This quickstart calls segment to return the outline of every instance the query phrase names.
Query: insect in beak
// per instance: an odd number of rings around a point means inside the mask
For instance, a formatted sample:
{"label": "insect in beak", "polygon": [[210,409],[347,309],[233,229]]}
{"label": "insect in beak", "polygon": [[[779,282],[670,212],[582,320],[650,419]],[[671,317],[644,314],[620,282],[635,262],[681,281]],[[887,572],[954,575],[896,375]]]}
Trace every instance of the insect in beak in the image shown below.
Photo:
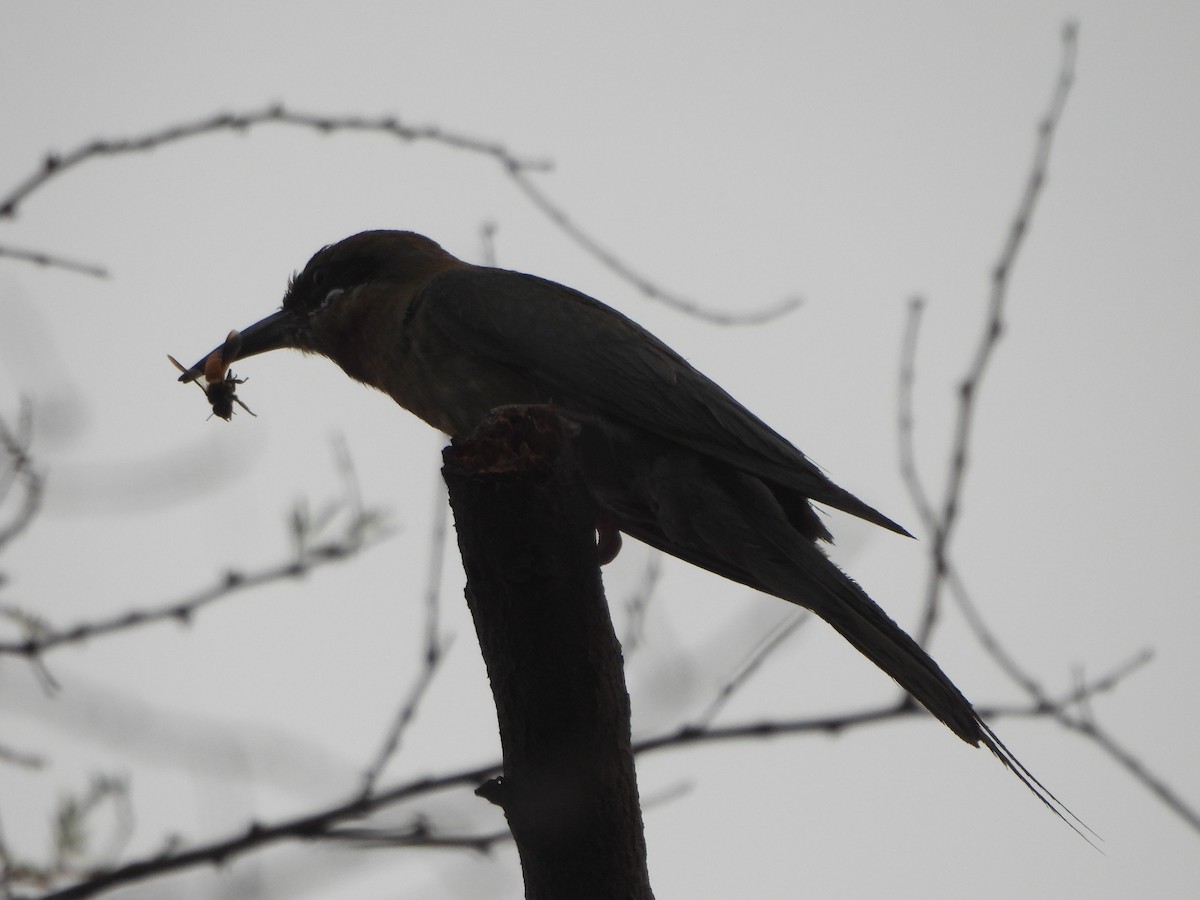
{"label": "insect in beak", "polygon": [[[196,381],[204,392],[212,408],[212,414],[229,422],[233,414],[235,403],[252,416],[257,416],[236,394],[236,387],[246,382],[245,378],[237,378],[229,368],[226,360],[231,360],[237,357],[241,342],[237,329],[229,332],[223,345],[212,352],[204,361],[203,385]],[[186,375],[189,371],[172,356],[168,354],[168,358],[175,367]]]}

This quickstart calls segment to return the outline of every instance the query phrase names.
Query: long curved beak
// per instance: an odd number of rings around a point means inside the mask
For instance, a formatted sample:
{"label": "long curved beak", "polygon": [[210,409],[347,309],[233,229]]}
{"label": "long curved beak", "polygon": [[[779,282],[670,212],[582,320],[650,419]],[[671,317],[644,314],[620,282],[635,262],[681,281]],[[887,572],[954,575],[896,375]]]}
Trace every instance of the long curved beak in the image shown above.
{"label": "long curved beak", "polygon": [[194,381],[204,376],[207,361],[215,354],[220,354],[223,366],[227,367],[235,361],[274,350],[300,346],[299,337],[304,325],[304,316],[294,311],[281,309],[250,326],[244,331],[231,333],[231,337],[181,374],[178,380],[185,383]]}

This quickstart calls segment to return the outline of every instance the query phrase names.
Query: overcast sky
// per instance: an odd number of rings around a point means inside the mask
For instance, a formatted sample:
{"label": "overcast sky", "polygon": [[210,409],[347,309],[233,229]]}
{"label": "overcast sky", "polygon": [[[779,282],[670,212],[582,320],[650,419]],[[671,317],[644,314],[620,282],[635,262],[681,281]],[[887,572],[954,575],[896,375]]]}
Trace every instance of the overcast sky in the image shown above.
{"label": "overcast sky", "polygon": [[[189,362],[277,306],[288,278],[318,247],[369,227],[419,230],[464,259],[482,260],[481,228],[494,222],[498,263],[582,288],[643,323],[802,448],[841,484],[905,524],[918,523],[897,468],[895,391],[907,301],[927,298],[915,400],[921,470],[940,487],[958,380],[982,327],[990,276],[1017,204],[1060,61],[1063,21],[1081,21],[1079,64],[1041,205],[1011,284],[1005,332],[982,396],[955,557],[980,607],[1013,654],[1054,693],[1152,649],[1153,663],[1091,705],[1096,719],[1195,808],[1200,802],[1197,508],[1200,504],[1200,299],[1195,272],[1200,221],[1200,6],[1190,2],[1104,3],[297,3],[213,4],[8,2],[0,7],[0,196],[35,170],[46,152],[273,103],[324,115],[396,116],[554,162],[533,181],[626,263],[673,291],[734,314],[801,297],[797,311],[766,326],[717,327],[654,303],[598,264],[533,207],[491,157],[436,143],[271,126],[88,163],[39,189],[0,230],[0,246],[32,248],[105,265],[106,281],[0,258],[0,415],[13,422],[22,395],[34,403],[36,458],[49,479],[42,517],[2,558],[0,600],[65,624],[186,597],[230,568],[257,569],[288,555],[287,511],[303,495],[316,507],[340,491],[332,443],[345,440],[369,503],[389,509],[397,534],[343,567],[229,601],[184,627],[158,626],[49,656],[61,692],[47,698],[27,665],[4,661],[0,744],[48,757],[38,773],[0,766],[0,818],[8,845],[29,857],[43,852],[54,799],[100,772],[129,775],[137,821],[129,856],[155,852],[170,833],[199,842],[331,802],[351,792],[419,665],[422,595],[439,480],[440,435],[324,361],[277,353],[237,366],[254,417],[210,421],[200,392],[175,384],[165,353]],[[1100,855],[1045,810],[991,758],[925,718],[847,733],[659,754],[640,763],[652,879],[659,897],[877,897],[1189,896],[1200,881],[1199,836],[1094,746],[1045,722],[1001,718],[995,726],[1009,747],[1104,839]],[[749,645],[787,610],[777,602],[671,561],[651,615],[651,640],[629,663],[637,731],[648,735],[697,715]],[[516,854],[320,853],[300,847],[113,896],[227,896],[261,887],[287,897],[520,897]],[[393,781],[488,761],[498,752],[492,708],[451,548],[444,575],[443,630],[455,636],[450,657],[389,775]],[[719,719],[728,723],[866,708],[891,699],[892,684],[821,623],[812,623],[771,660]],[[920,608],[927,547],[833,517],[840,561],[896,619],[911,626]],[[982,706],[1021,700],[952,610],[930,649],[966,694]],[[449,828],[499,827],[499,817],[466,791],[431,808]],[[604,576],[615,607],[636,584],[649,552],[631,543]]]}

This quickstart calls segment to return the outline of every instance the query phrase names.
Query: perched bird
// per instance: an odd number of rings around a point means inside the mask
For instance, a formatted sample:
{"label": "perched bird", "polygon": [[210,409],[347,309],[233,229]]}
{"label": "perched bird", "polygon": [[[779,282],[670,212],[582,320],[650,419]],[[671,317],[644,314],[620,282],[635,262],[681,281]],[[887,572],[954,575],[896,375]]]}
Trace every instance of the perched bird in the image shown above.
{"label": "perched bird", "polygon": [[804,454],[645,329],[597,300],[557,283],[534,276],[461,262],[428,238],[406,231],[366,231],[319,250],[289,283],[281,309],[239,333],[237,346],[223,344],[181,376],[182,382],[202,377],[210,357],[219,353],[221,366],[275,349],[292,348],[328,357],[354,378],[380,390],[430,424],[453,436],[466,435],[494,408],[516,404],[549,404],[579,427],[577,449],[586,482],[603,517],[621,531],[687,562],[812,610],[968,744],[987,747],[1050,807],[1053,798],[1004,746],[934,660],[818,548],[832,537],[810,503],[834,507],[905,536],[904,528],[832,482]]}

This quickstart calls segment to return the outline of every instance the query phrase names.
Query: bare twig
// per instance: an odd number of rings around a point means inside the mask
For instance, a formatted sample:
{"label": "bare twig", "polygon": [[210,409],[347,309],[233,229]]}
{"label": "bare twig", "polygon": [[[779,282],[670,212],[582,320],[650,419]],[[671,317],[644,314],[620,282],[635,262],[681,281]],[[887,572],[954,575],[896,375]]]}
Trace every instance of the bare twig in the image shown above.
{"label": "bare twig", "polygon": [[18,750],[6,745],[0,744],[0,763],[31,769],[42,769],[46,764],[46,758],[26,751]]}
{"label": "bare twig", "polygon": [[[489,835],[454,836],[437,834],[430,826],[408,828],[391,832],[345,825],[386,808],[453,788],[472,787],[498,774],[501,764],[495,763],[414,781],[367,795],[358,790],[347,802],[270,824],[255,823],[238,834],[180,851],[172,845],[161,853],[106,870],[85,874],[86,881],[40,896],[35,900],[72,900],[94,896],[119,886],[202,865],[222,865],[234,857],[263,847],[295,840],[352,841],[413,847],[440,846],[485,849],[501,837]],[[835,716],[752,722],[720,727],[697,727],[690,724],[667,734],[635,742],[634,753],[641,754],[708,743],[810,734],[839,734],[855,728],[929,715],[923,708],[901,703]],[[1108,691],[1137,668],[1137,664],[1127,664],[1088,684],[1080,685],[1058,700],[1014,706],[980,707],[980,714],[987,718],[1053,716],[1066,713],[1066,707],[1100,691]]]}
{"label": "bare twig", "polygon": [[[1003,314],[1009,278],[1031,223],[1040,193],[1045,183],[1052,143],[1073,81],[1077,44],[1077,26],[1068,22],[1062,33],[1063,55],[1050,106],[1040,124],[1034,158],[1018,208],[992,276],[992,286],[984,331],[972,362],[958,390],[959,406],[946,488],[940,510],[935,508],[917,471],[913,435],[913,394],[917,340],[924,301],[913,298],[902,344],[899,384],[898,419],[901,471],[924,527],[934,536],[923,618],[916,635],[920,642],[927,641],[938,620],[941,588],[946,585],[980,644],[1006,674],[1032,699],[1028,714],[1049,715],[1065,727],[1088,738],[1192,828],[1200,832],[1200,814],[1095,722],[1088,700],[1112,688],[1151,658],[1145,650],[1124,666],[1095,682],[1078,684],[1066,697],[1052,702],[1041,684],[1021,666],[996,636],[972,600],[963,579],[948,556],[949,540],[960,510],[974,413],[985,371],[1003,331]],[[985,717],[1002,714],[1001,710],[982,711]],[[1071,705],[1080,707],[1079,715],[1069,712]]]}
{"label": "bare twig", "polygon": [[363,797],[369,797],[377,787],[377,783],[388,763],[398,750],[404,734],[414,719],[420,704],[431,685],[450,642],[435,647],[432,655],[426,656],[417,677],[400,707],[375,757],[364,774],[361,792]]}
{"label": "bare twig", "polygon": [[[726,726],[711,726],[699,727],[689,724],[669,733],[635,742],[634,751],[638,754],[702,743],[817,733],[836,735],[858,727],[930,715],[923,707],[903,701],[854,713],[843,713],[830,716],[756,721]],[[1111,690],[1140,667],[1136,659],[1087,684],[1078,685],[1064,696],[1016,705],[977,706],[977,710],[983,719],[1056,717],[1067,714],[1069,707],[1099,693]]]}
{"label": "bare twig", "polygon": [[1068,694],[1059,701],[1059,705],[1066,707],[1072,705],[1086,706],[1098,695],[1112,691],[1128,677],[1151,662],[1154,656],[1153,651],[1147,648],[1134,655],[1124,663],[1116,667],[1109,673],[1089,682],[1080,676],[1072,693]]}
{"label": "bare twig", "polygon": [[624,604],[627,617],[621,642],[624,653],[627,659],[642,646],[645,620],[646,614],[662,571],[662,554],[655,552],[648,554],[639,581],[625,599]]}
{"label": "bare twig", "polygon": [[1109,734],[1088,718],[1070,716],[1060,712],[1055,716],[1062,725],[1083,735],[1090,739],[1190,827],[1200,833],[1200,809],[1189,805],[1167,783],[1150,772],[1143,763],[1121,745]]}
{"label": "bare twig", "polygon": [[[973,359],[958,389],[958,408],[947,478],[940,510],[930,515],[933,508],[912,464],[904,472],[906,482],[927,528],[932,534],[931,561],[922,620],[915,635],[919,643],[926,642],[938,618],[941,592],[948,566],[947,555],[950,539],[960,511],[977,398],[989,361],[1003,333],[1003,316],[1010,275],[1033,219],[1037,202],[1046,180],[1051,148],[1073,80],[1077,45],[1077,25],[1069,22],[1062,30],[1062,59],[1049,108],[1039,125],[1034,157],[1015,216],[1009,228],[1005,243],[993,272],[985,326]],[[909,354],[914,353],[920,305],[914,303],[905,340],[905,358],[902,363],[900,382],[900,411],[901,445],[911,444],[912,419],[911,394],[913,367]]]}
{"label": "bare twig", "polygon": [[916,296],[910,299],[901,346],[901,355],[898,380],[898,454],[902,478],[909,491],[923,526],[930,533],[935,533],[937,526],[937,515],[919,472],[917,465],[914,436],[914,392],[918,341],[922,317],[926,304],[924,298]]}
{"label": "bare twig", "polygon": [[760,324],[776,319],[794,310],[801,302],[799,298],[789,297],[765,308],[737,313],[719,311],[667,290],[634,269],[573,221],[562,207],[552,201],[544,191],[535,186],[524,170],[510,169],[508,174],[529,200],[579,246],[603,265],[640,291],[644,296],[662,303],[685,314],[720,325]]}
{"label": "bare twig", "polygon": [[988,624],[966,588],[965,582],[952,561],[946,561],[945,578],[955,602],[981,646],[1013,682],[1019,686],[1034,700],[1044,701],[1046,694],[1040,683],[1021,666]]}
{"label": "bare twig", "polygon": [[499,227],[495,221],[489,220],[482,223],[480,227],[481,256],[483,265],[491,267],[497,267],[496,236]]}
{"label": "bare twig", "polygon": [[66,270],[98,278],[109,278],[109,271],[101,266],[38,251],[21,249],[9,246],[0,246],[0,257],[15,259],[46,267]]}
{"label": "bare twig", "polygon": [[367,797],[358,792],[348,801],[325,809],[269,824],[254,823],[238,835],[199,845],[180,851],[170,845],[161,853],[109,869],[86,873],[85,880],[65,888],[38,896],[38,900],[75,900],[94,896],[120,886],[202,865],[220,865],[248,852],[288,841],[320,839],[338,824],[354,820],[388,806],[456,787],[471,786],[497,774],[498,766],[490,765],[432,778],[422,779]]}
{"label": "bare twig", "polygon": [[61,629],[48,628],[44,625],[31,631],[24,639],[0,642],[0,653],[35,659],[47,651],[112,633],[163,621],[175,621],[185,625],[203,608],[240,592],[279,580],[304,577],[311,569],[348,558],[380,539],[387,533],[376,512],[362,511],[348,521],[339,535],[313,544],[305,543],[300,551],[286,562],[248,573],[230,570],[213,585],[182,600],[153,609],[135,610],[107,619],[83,623]]}
{"label": "bare twig", "polygon": [[916,297],[911,300],[902,345],[898,384],[898,435],[901,472],[925,529],[932,534],[931,563],[922,618],[915,635],[920,643],[926,643],[938,621],[942,588],[947,584],[979,642],[1010,678],[1037,702],[1045,702],[1045,691],[1011,656],[988,626],[949,557],[949,541],[960,510],[975,411],[987,366],[1003,332],[1003,315],[1009,278],[1032,221],[1038,197],[1045,183],[1052,144],[1073,79],[1076,54],[1077,27],[1069,22],[1062,31],[1063,54],[1049,109],[1040,123],[1035,153],[1015,215],[993,273],[985,326],[971,364],[958,388],[959,403],[946,484],[940,509],[935,506],[917,469],[914,441],[914,396],[917,350],[924,299]]}
{"label": "bare twig", "polygon": [[29,450],[32,440],[33,419],[31,402],[22,400],[15,430],[10,429],[4,421],[0,418],[0,454],[5,458],[0,461],[0,505],[5,501],[16,484],[21,486],[23,494],[19,507],[11,520],[6,524],[0,524],[0,549],[27,529],[34,519],[41,504],[44,482],[43,478],[34,466]]}
{"label": "bare twig", "polygon": [[[550,162],[519,157],[500,144],[444,130],[434,126],[413,126],[394,117],[328,116],[292,111],[277,103],[263,109],[240,113],[224,113],[167,127],[132,137],[94,140],[61,154],[48,153],[39,167],[0,200],[0,218],[15,217],[21,204],[45,183],[92,159],[147,151],[207,134],[226,131],[243,132],[262,125],[289,125],[327,133],[352,131],[388,134],[406,142],[427,141],[489,157],[497,162],[523,193],[561,231],[602,264],[650,298],[667,304],[686,314],[721,324],[763,323],[792,311],[800,301],[790,297],[771,307],[745,313],[729,313],[712,310],[666,289],[639,273],[576,224],[557,203],[527,178],[529,172],[550,170]],[[51,260],[50,254],[33,254]]]}
{"label": "bare twig", "polygon": [[[1030,680],[1022,671],[1023,684],[1034,699],[1035,707],[1048,713],[1064,727],[1088,738],[1114,761],[1195,831],[1200,832],[1200,809],[1190,805],[1174,790],[1098,724],[1092,715],[1090,702],[1094,697],[1114,689],[1129,676],[1149,662],[1154,654],[1149,650],[1143,650],[1126,662],[1104,675],[1089,682],[1080,681],[1071,692],[1055,701],[1050,701],[1035,683],[1031,689],[1027,684]],[[1079,714],[1071,713],[1070,707],[1079,707]]]}
{"label": "bare twig", "polygon": [[435,497],[432,509],[432,522],[430,530],[430,547],[425,596],[424,658],[428,664],[432,664],[446,648],[440,635],[440,614],[441,586],[448,535],[449,507],[443,480],[436,479],[434,490]]}
{"label": "bare twig", "polygon": [[807,610],[792,610],[768,632],[751,651],[731,676],[720,688],[707,709],[692,723],[692,727],[706,728],[711,725],[722,708],[726,706],[739,689],[745,685],[771,654],[790,638],[794,633],[811,618]]}
{"label": "bare twig", "polygon": [[347,842],[365,848],[395,848],[406,847],[448,849],[464,849],[482,853],[489,853],[496,845],[512,842],[512,834],[508,829],[473,835],[450,835],[437,832],[421,817],[414,824],[406,828],[375,829],[363,828],[339,828],[328,832],[322,836],[322,841]]}
{"label": "bare twig", "polygon": [[449,147],[492,157],[510,171],[549,168],[549,162],[522,159],[498,144],[443,130],[434,126],[416,126],[405,123],[393,116],[370,118],[358,116],[325,116],[289,110],[279,103],[262,109],[241,113],[224,113],[167,127],[132,137],[92,140],[61,154],[48,153],[40,166],[0,200],[0,217],[15,217],[21,203],[45,183],[94,158],[148,151],[206,134],[225,131],[244,132],[261,125],[289,125],[325,133],[337,131],[363,131],[389,134],[405,142],[428,141]]}
{"label": "bare twig", "polygon": [[61,798],[55,818],[55,858],[49,871],[67,872],[77,865],[75,861],[91,854],[89,827],[98,809],[105,805],[113,808],[115,821],[108,856],[115,858],[127,843],[133,831],[133,815],[127,779],[115,776],[94,775],[86,791],[80,794],[69,794]]}
{"label": "bare twig", "polygon": [[364,774],[362,793],[364,797],[370,796],[389,761],[398,750],[404,734],[416,715],[417,710],[450,646],[451,638],[442,638],[439,627],[440,611],[440,589],[447,537],[448,507],[443,480],[438,479],[433,515],[433,522],[425,598],[425,627],[423,631],[422,665],[417,677],[400,707],[376,756]]}

